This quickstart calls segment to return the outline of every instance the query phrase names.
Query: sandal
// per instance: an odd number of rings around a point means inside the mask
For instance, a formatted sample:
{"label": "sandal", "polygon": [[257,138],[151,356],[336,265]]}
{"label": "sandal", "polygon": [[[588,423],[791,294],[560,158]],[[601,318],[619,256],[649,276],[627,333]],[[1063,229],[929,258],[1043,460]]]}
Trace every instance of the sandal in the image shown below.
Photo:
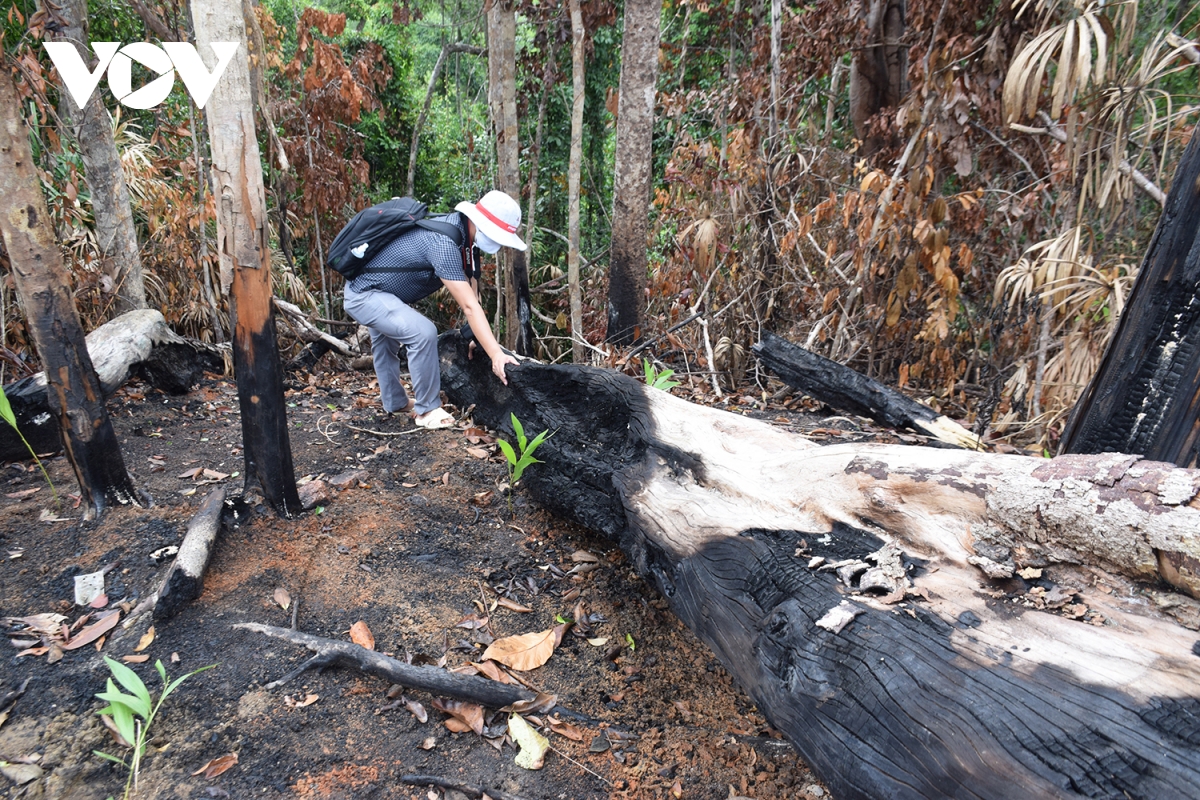
{"label": "sandal", "polygon": [[449,428],[454,426],[455,420],[453,416],[447,413],[443,408],[439,407],[429,412],[415,417],[414,422],[417,427],[433,430]]}

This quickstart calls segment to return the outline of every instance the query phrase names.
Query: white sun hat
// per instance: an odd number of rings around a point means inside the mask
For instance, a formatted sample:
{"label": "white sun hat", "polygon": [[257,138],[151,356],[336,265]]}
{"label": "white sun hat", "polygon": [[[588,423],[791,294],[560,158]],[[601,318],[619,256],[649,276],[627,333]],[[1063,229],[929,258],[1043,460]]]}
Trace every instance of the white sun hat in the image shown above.
{"label": "white sun hat", "polygon": [[526,250],[525,242],[516,233],[521,221],[521,210],[519,204],[506,193],[493,189],[476,203],[465,201],[459,203],[454,210],[464,213],[475,225],[477,233],[476,243],[484,252],[493,253],[502,245],[522,251]]}

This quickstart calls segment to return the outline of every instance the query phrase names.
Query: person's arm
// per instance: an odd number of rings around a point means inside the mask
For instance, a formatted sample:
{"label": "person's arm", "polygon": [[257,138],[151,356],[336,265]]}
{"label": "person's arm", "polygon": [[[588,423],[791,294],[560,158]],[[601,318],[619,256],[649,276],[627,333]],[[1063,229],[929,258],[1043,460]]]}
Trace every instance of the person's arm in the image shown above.
{"label": "person's arm", "polygon": [[517,364],[516,359],[504,352],[492,332],[486,316],[470,283],[464,280],[449,280],[442,278],[443,283],[463,311],[477,342],[491,360],[493,373],[505,384],[507,383],[504,367],[507,363]]}

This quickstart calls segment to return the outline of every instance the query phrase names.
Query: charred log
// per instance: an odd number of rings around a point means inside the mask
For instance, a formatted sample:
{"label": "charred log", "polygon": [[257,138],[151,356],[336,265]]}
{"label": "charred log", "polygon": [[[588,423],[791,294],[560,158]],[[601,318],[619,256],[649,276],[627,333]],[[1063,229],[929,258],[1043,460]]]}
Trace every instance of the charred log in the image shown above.
{"label": "charred log", "polygon": [[521,484],[544,506],[610,537],[714,653],[840,798],[1193,797],[1200,780],[1200,635],[1154,609],[1171,607],[1200,627],[1200,603],[1164,590],[1166,580],[1200,592],[1200,473],[1123,455],[1041,459],[915,447],[815,444],[759,422],[685,402],[619,374],[592,368],[525,364],[508,369],[508,387],[491,378],[486,359],[468,360],[466,348],[450,334],[442,342],[443,388],[461,408],[474,404],[475,420],[508,433],[510,412],[530,431],[553,430]]}
{"label": "charred log", "polygon": [[[86,336],[87,349],[95,369],[103,396],[109,396],[133,377],[141,378],[155,388],[173,394],[185,393],[199,381],[205,371],[223,372],[224,356],[219,348],[180,337],[170,330],[159,311],[145,309],[125,314],[101,326]],[[38,373],[4,387],[21,431],[37,453],[56,453],[62,449],[57,423],[51,412],[44,373]],[[28,451],[10,426],[0,426],[0,460],[19,460],[28,457]]]}
{"label": "charred log", "polygon": [[832,360],[811,352],[769,332],[765,332],[762,340],[751,349],[762,363],[790,386],[832,407],[869,418],[882,425],[908,428],[959,447],[981,449],[978,438],[945,416],[885,385]]}

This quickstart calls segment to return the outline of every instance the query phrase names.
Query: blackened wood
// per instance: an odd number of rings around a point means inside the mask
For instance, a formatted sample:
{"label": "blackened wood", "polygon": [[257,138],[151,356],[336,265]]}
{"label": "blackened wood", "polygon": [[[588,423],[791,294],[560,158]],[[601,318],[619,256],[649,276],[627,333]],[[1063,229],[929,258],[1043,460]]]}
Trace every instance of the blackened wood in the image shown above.
{"label": "blackened wood", "polygon": [[[1200,608],[1189,598],[1156,594],[1155,548],[1179,547],[1195,561],[1200,518],[1200,473],[1122,456],[1071,456],[1050,461],[945,449],[868,445],[819,446],[752,420],[683,402],[617,373],[591,368],[525,364],[509,367],[507,387],[490,377],[486,359],[469,360],[465,346],[451,333],[441,339],[442,387],[460,408],[474,404],[474,419],[511,436],[509,413],[517,415],[527,433],[552,430],[521,484],[543,506],[609,537],[707,645],[840,800],[887,798],[1193,798],[1200,781],[1200,635],[1154,613],[1154,605]],[[861,591],[855,578],[809,566],[813,557],[832,563],[870,560],[885,544],[901,548],[905,576],[914,584],[903,605],[887,605]],[[1037,563],[1082,607],[1103,615],[1106,624],[1092,625],[1032,608],[1031,585],[1012,571]],[[1105,563],[1135,575],[1147,569],[1151,583],[1138,585],[1101,570],[1076,571],[1075,563]],[[817,624],[844,602],[856,615],[838,632]],[[1142,525],[1162,528],[1165,538],[1132,557]]]}
{"label": "blackened wood", "polygon": [[210,493],[190,521],[187,530],[174,560],[157,592],[152,615],[158,620],[170,618],[186,604],[199,597],[203,589],[204,577],[220,534],[225,495],[224,488],[217,488]]}
{"label": "blackened wood", "polygon": [[[224,356],[220,348],[180,337],[169,329],[160,311],[143,309],[126,313],[106,323],[86,336],[87,348],[104,396],[109,396],[133,377],[140,377],[154,388],[173,394],[186,393],[208,371],[220,373],[224,368]],[[37,454],[56,453],[62,449],[58,428],[47,398],[45,373],[41,372],[3,387],[12,404],[18,426]],[[0,460],[20,460],[28,457],[28,451],[12,428],[4,424],[0,429]]]}
{"label": "blackened wood", "polygon": [[1114,335],[1096,373],[1074,407],[1061,441],[1060,453],[1123,452],[1186,466],[1196,465],[1200,456],[1200,136],[1194,132],[1176,171],[1166,203]]}
{"label": "blackened wood", "polygon": [[[334,666],[349,667],[405,687],[479,704],[492,708],[501,708],[518,703],[531,703],[539,699],[537,694],[515,684],[506,684],[473,675],[460,675],[438,668],[411,665],[351,642],[335,640],[293,630],[255,623],[238,623],[233,628],[251,631],[304,646],[315,654],[301,669],[267,685],[268,689],[277,688],[307,669]],[[584,719],[579,713],[555,704],[547,710],[577,719]]]}
{"label": "blackened wood", "polygon": [[211,163],[217,211],[218,245],[223,286],[230,289],[233,336],[233,358],[241,415],[246,495],[258,492],[283,517],[301,512],[295,479],[283,391],[283,371],[277,348],[277,338],[271,299],[271,253],[261,158],[256,136],[242,3],[231,0],[190,0],[197,42],[239,42],[238,48],[205,106],[211,150]]}
{"label": "blackened wood", "polygon": [[790,386],[834,408],[866,417],[886,426],[911,429],[961,447],[979,448],[978,438],[944,416],[889,387],[843,365],[805,349],[769,332],[764,332],[763,339],[751,349],[763,364]]}
{"label": "blackened wood", "polygon": [[108,505],[133,503],[136,491],[124,464],[118,440],[104,407],[102,390],[89,354],[71,290],[71,277],[60,252],[36,170],[16,88],[7,70],[0,69],[0,226],[23,310],[40,358],[46,369],[49,405],[80,488],[87,518],[99,516]]}

